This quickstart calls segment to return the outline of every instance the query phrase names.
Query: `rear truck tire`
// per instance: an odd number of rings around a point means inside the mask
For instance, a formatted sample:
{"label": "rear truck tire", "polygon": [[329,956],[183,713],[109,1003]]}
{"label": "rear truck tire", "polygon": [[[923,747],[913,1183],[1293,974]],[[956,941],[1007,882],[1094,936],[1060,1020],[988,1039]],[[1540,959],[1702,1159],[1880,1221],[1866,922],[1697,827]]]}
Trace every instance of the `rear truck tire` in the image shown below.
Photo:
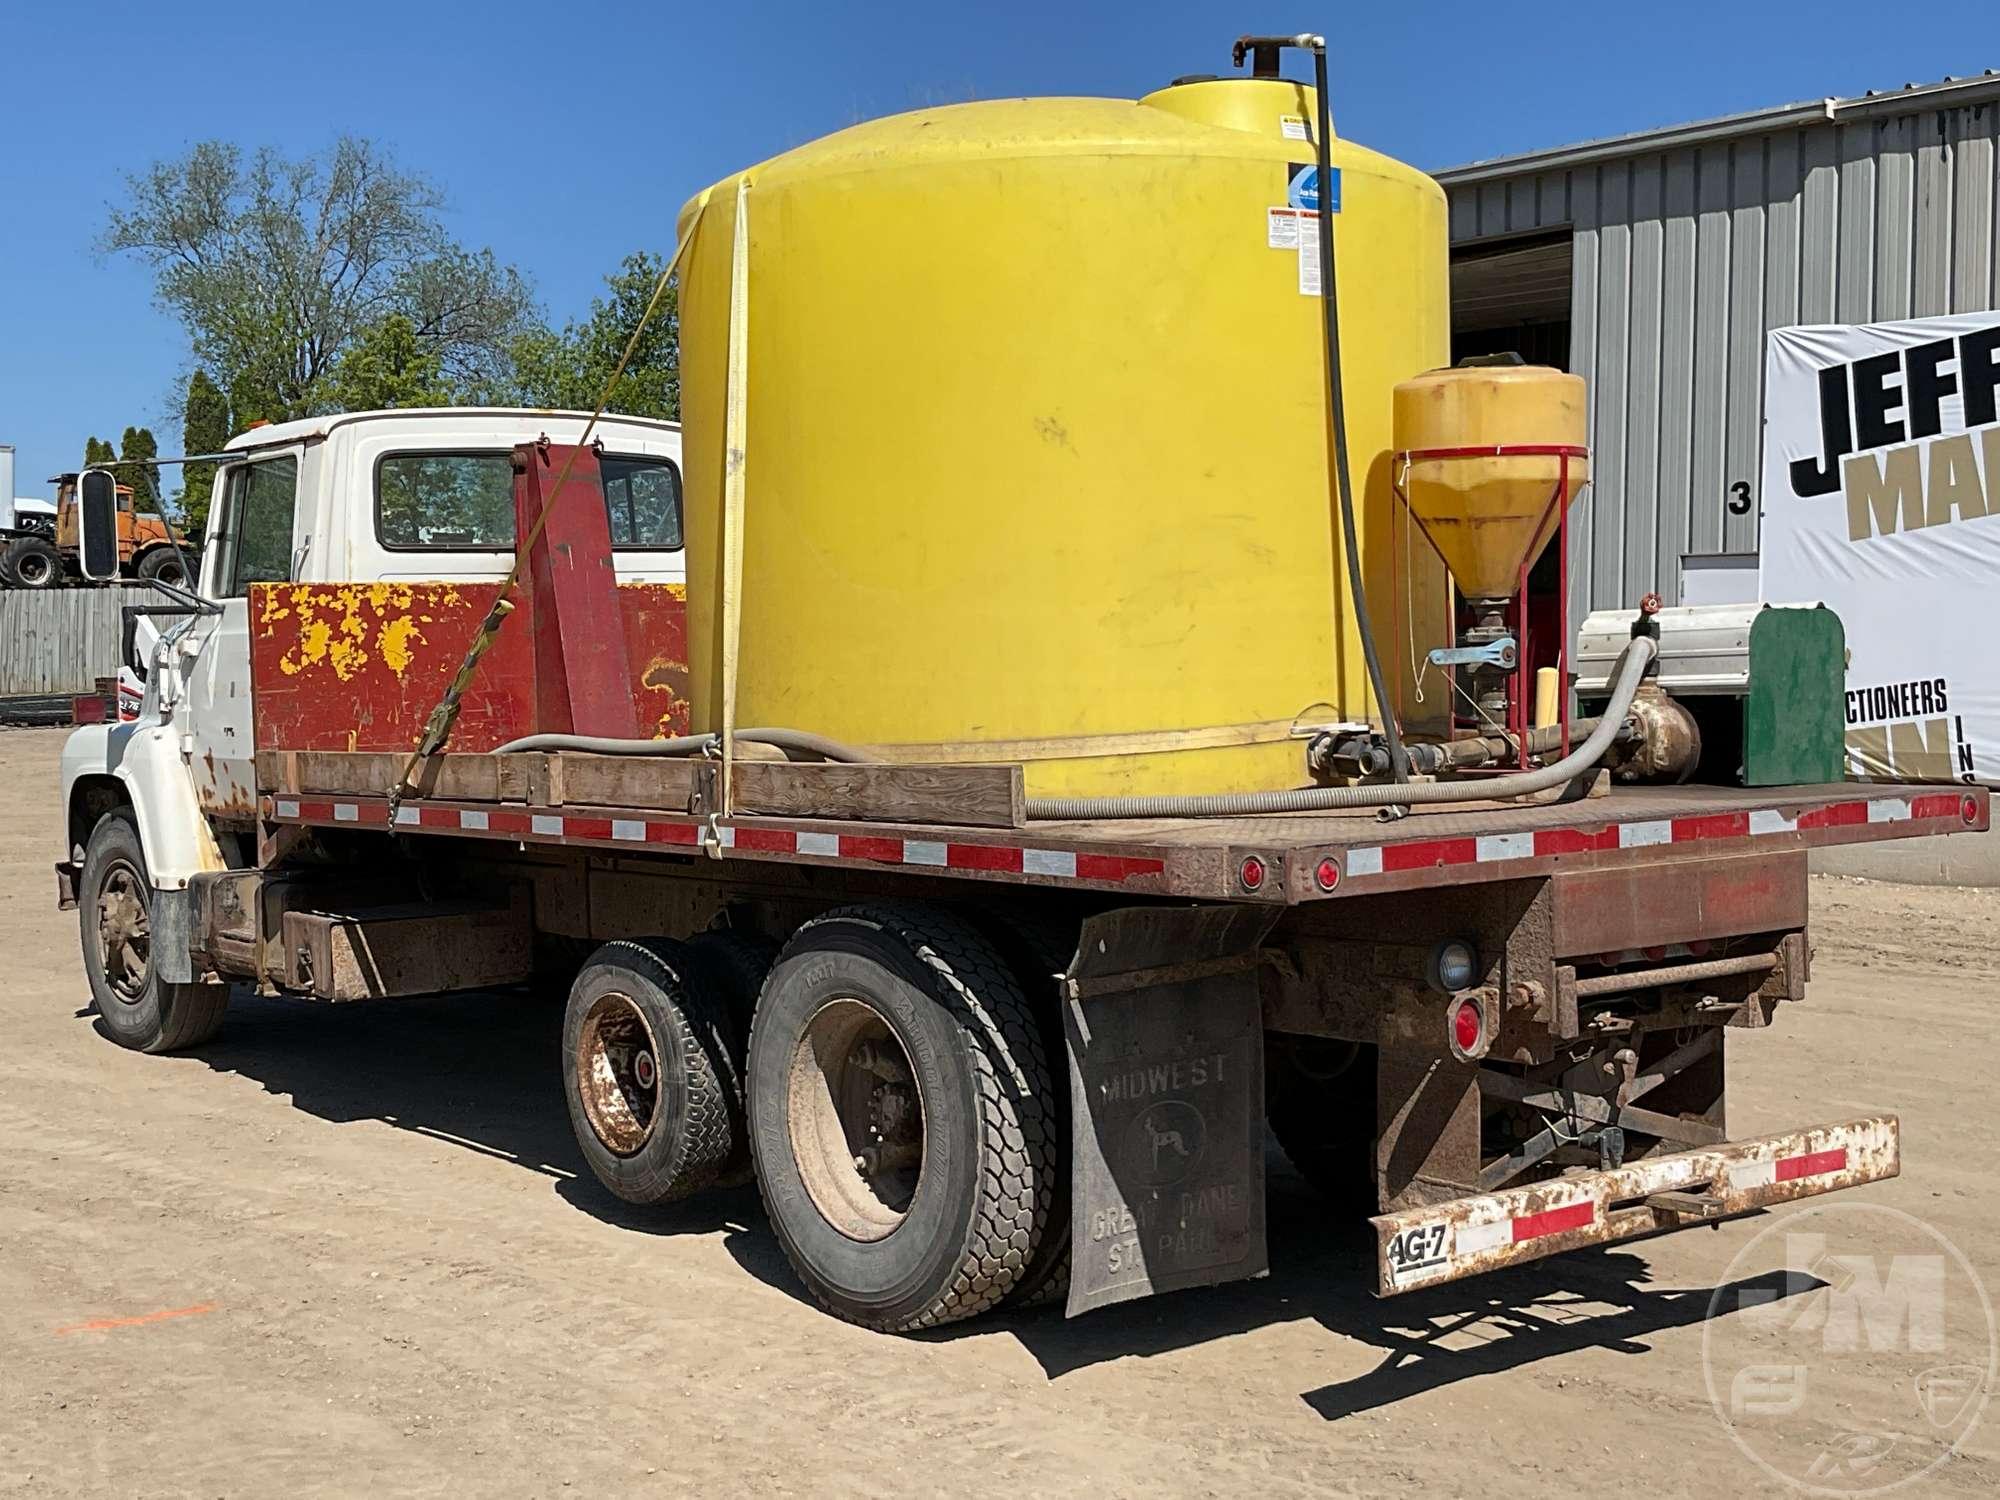
{"label": "rear truck tire", "polygon": [[768,938],[731,930],[712,930],[694,935],[684,944],[689,963],[698,968],[707,987],[720,998],[736,1022],[738,1033],[747,1042],[752,1014],[760,992],[779,955],[782,945]]}
{"label": "rear truck tire", "polygon": [[1056,976],[1066,971],[1078,947],[1079,923],[1047,918],[1004,914],[992,916],[981,924],[1020,977],[1032,1014],[1040,1028],[1047,1060],[1052,1071],[1058,1165],[1042,1239],[1023,1274],[1005,1300],[1005,1306],[1027,1308],[1046,1306],[1064,1299],[1069,1287],[1072,1249],[1071,1178],[1066,1144],[1070,1139],[1070,1108],[1063,1000]]}
{"label": "rear truck tire", "polygon": [[0,541],[0,589],[9,589],[18,587],[18,581],[12,569],[10,560],[14,541],[10,539],[5,541]]}
{"label": "rear truck tire", "polygon": [[716,1183],[742,1145],[741,1086],[729,1016],[719,999],[697,981],[682,945],[663,939],[609,941],[595,950],[572,985],[565,1016],[562,1057],[564,1089],[574,1136],[595,1177],[614,1195],[636,1205],[676,1202]]}
{"label": "rear truck tire", "polygon": [[1041,1032],[1012,969],[973,927],[954,916],[916,904],[884,903],[838,909],[803,925],[785,947],[753,1014],[747,1078],[753,1154],[765,1207],[789,1261],[815,1299],[837,1316],[880,1332],[915,1331],[970,1317],[999,1305],[1021,1280],[1046,1234],[1063,1151],[1056,1134],[1056,1098]]}
{"label": "rear truck tire", "polygon": [[161,582],[184,589],[191,585],[187,572],[175,550],[169,546],[158,546],[143,554],[134,569],[135,577]]}
{"label": "rear truck tire", "polygon": [[[683,947],[688,979],[719,1003],[726,1019],[726,1043],[734,1082],[738,1088],[737,1119],[741,1119],[740,1081],[744,1075],[751,1016],[762,987],[777,958],[780,945],[769,939],[737,931],[706,931],[689,938]],[[738,1186],[753,1178],[747,1130],[739,1128],[735,1133],[731,1154],[716,1180],[716,1186]]]}
{"label": "rear truck tire", "polygon": [[1371,1215],[1377,1211],[1372,1149],[1375,1136],[1375,1058],[1371,1047],[1331,1040],[1290,1037],[1283,1046],[1272,1046],[1267,1079],[1266,1119],[1273,1137],[1302,1179],[1340,1211]]}
{"label": "rear truck tire", "polygon": [[50,589],[60,586],[64,572],[61,554],[52,543],[39,537],[29,536],[16,539],[8,548],[7,568],[15,587],[26,589]]}
{"label": "rear truck tire", "polygon": [[221,983],[179,983],[162,980],[154,969],[150,942],[153,893],[137,825],[129,809],[118,809],[103,816],[91,832],[79,882],[78,903],[84,966],[103,1028],[119,1045],[149,1053],[175,1052],[210,1039],[220,1028],[229,998],[229,986]]}

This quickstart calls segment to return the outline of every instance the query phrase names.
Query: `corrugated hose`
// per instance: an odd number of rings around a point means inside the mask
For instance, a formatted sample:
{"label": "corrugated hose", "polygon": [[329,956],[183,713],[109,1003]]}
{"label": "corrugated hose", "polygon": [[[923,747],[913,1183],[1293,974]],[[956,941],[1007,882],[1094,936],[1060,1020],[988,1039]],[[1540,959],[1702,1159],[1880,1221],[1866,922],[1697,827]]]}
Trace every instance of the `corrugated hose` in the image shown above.
{"label": "corrugated hose", "polygon": [[1567,757],[1536,770],[1498,777],[1410,784],[1379,784],[1243,793],[1091,798],[1030,798],[1025,806],[1028,819],[1035,821],[1068,821],[1239,816],[1269,813],[1293,813],[1497,800],[1527,795],[1556,787],[1595,767],[1617,736],[1657,647],[1649,637],[1635,637],[1620,658],[1609,701],[1591,735]]}

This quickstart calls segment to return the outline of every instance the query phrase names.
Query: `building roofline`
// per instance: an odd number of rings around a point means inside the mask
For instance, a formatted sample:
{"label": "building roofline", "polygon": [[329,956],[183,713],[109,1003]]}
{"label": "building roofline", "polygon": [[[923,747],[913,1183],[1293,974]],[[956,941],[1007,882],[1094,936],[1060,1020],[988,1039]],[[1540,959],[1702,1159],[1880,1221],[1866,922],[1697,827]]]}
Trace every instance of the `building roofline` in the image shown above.
{"label": "building roofline", "polygon": [[1904,114],[1919,110],[1952,108],[2000,97],[2000,71],[1990,69],[1980,75],[1880,91],[1845,99],[1832,97],[1777,106],[1685,124],[1597,139],[1577,144],[1476,161],[1431,174],[1448,188],[1566,168],[1817,123],[1834,123],[1881,114]]}

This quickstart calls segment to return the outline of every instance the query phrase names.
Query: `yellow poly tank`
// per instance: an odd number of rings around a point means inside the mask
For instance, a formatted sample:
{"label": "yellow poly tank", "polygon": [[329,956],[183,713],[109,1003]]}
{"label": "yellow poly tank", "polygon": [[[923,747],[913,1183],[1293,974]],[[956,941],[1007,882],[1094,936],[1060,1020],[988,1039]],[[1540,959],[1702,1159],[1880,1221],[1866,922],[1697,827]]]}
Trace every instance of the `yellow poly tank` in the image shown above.
{"label": "yellow poly tank", "polygon": [[[1025,99],[931,109],[870,122],[800,147],[707,190],[682,209],[681,329],[692,718],[697,730],[721,727],[724,450],[733,235],[739,181],[748,181],[745,498],[736,722],[812,729],[904,761],[1024,761],[1033,795],[1269,789],[1306,783],[1302,729],[1378,718],[1349,612],[1330,463],[1316,254],[1301,262],[1315,222],[1288,211],[1313,146],[1296,135],[1316,111],[1309,88],[1247,78],[1176,86],[1139,100]],[[1445,196],[1422,173],[1336,140],[1338,259],[1352,473],[1375,631],[1408,726],[1447,729],[1441,691],[1416,702],[1412,662],[1449,637],[1451,603],[1443,569],[1411,528],[1391,485],[1391,394],[1396,383],[1449,358]]]}
{"label": "yellow poly tank", "polygon": [[[1403,487],[1409,505],[1468,599],[1508,598],[1518,593],[1520,569],[1538,556],[1556,530],[1561,514],[1589,478],[1587,458],[1570,457],[1566,473],[1556,456],[1507,455],[1486,457],[1411,457]],[[1587,435],[1586,386],[1582,378],[1542,366],[1505,365],[1433,370],[1395,386],[1394,398],[1396,450],[1414,455],[1458,448],[1585,446]],[[1555,504],[1557,486],[1566,478],[1567,491]]]}

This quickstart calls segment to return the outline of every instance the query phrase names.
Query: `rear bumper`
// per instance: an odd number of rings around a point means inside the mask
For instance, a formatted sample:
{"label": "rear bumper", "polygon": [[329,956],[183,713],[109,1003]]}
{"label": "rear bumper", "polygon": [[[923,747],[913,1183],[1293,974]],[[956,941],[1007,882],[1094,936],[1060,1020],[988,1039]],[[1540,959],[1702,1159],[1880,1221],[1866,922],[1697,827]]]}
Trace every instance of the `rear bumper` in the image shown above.
{"label": "rear bumper", "polygon": [[1814,1196],[1896,1176],[1900,1169],[1899,1123],[1895,1116],[1877,1116],[1641,1160],[1616,1169],[1585,1172],[1513,1189],[1383,1215],[1370,1220],[1378,1235],[1378,1296],[1389,1296],[1576,1249],[1717,1220],[1790,1200]]}

